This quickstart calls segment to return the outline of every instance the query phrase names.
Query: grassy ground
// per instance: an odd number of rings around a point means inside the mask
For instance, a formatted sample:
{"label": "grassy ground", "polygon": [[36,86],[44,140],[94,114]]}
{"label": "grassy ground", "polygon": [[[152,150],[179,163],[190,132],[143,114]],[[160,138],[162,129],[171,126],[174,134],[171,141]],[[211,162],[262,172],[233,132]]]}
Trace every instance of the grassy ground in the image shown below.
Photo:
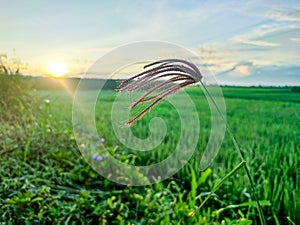
{"label": "grassy ground", "polygon": [[[72,100],[69,94],[61,91],[45,92],[40,91],[35,94],[44,101],[38,103],[38,109],[22,107],[22,103],[10,113],[16,115],[11,118],[1,118],[0,181],[0,222],[23,223],[27,221],[34,223],[66,223],[129,224],[202,224],[259,224],[258,214],[248,180],[242,168],[222,185],[198,213],[193,217],[188,216],[204,199],[217,181],[235,167],[240,161],[230,139],[226,136],[220,151],[212,165],[205,171],[198,171],[199,161],[209,135],[210,123],[210,112],[203,94],[196,87],[187,89],[189,94],[196,104],[201,124],[201,135],[194,155],[187,165],[171,178],[160,183],[143,187],[130,187],[120,185],[103,178],[94,171],[81,156],[74,137],[71,120],[72,112]],[[299,93],[291,93],[289,89],[259,88],[227,88],[223,88],[226,103],[228,122],[244,153],[255,182],[258,194],[268,224],[293,224],[288,221],[300,221],[299,164],[299,127],[300,97]],[[119,142],[112,130],[110,112],[114,98],[114,92],[106,91],[99,98],[96,107],[96,115],[97,129],[100,136],[105,138],[104,145],[114,156],[118,155],[120,160],[129,164],[142,165],[160,161],[166,158],[176,143],[176,135],[178,131],[178,116],[170,104],[163,102],[155,108],[132,128],[133,133],[142,139],[149,135],[148,123],[153,116],[161,116],[165,121],[168,128],[173,129],[171,133],[167,133],[168,140],[156,148],[154,153],[128,154],[129,149]],[[185,104],[184,98],[180,104]]]}

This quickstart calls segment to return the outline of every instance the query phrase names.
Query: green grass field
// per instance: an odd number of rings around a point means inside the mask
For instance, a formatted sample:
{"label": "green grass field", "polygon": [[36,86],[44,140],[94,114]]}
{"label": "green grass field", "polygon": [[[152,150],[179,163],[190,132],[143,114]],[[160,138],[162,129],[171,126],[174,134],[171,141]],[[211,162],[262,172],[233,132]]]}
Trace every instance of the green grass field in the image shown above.
{"label": "green grass field", "polygon": [[[64,91],[39,91],[34,94],[40,100],[34,113],[35,107],[27,107],[20,102],[7,116],[1,118],[0,183],[0,221],[5,224],[34,223],[77,224],[83,223],[110,224],[260,224],[255,201],[249,182],[244,171],[240,169],[224,183],[194,217],[188,215],[199,206],[216,182],[241,162],[230,138],[226,136],[219,152],[213,163],[206,171],[199,171],[198,166],[210,132],[210,112],[204,95],[195,86],[185,89],[195,103],[200,120],[201,132],[195,153],[187,165],[172,177],[160,183],[141,187],[124,186],[110,181],[97,174],[81,156],[74,137],[72,123],[72,96]],[[254,180],[267,224],[298,224],[300,220],[300,181],[299,173],[300,151],[299,147],[300,93],[291,93],[289,88],[245,88],[223,87],[227,111],[227,121],[244,154]],[[180,127],[178,123],[179,117],[174,108],[165,101],[154,108],[131,128],[133,133],[141,139],[150,136],[149,122],[154,116],[161,117],[165,122],[169,131],[163,143],[152,152],[136,154],[119,141],[112,129],[110,113],[115,96],[114,91],[105,91],[100,97],[96,105],[96,124],[99,136],[105,138],[104,145],[113,156],[118,155],[120,161],[133,165],[146,165],[161,161],[167,157],[174,148]],[[179,104],[185,105],[184,98]]]}

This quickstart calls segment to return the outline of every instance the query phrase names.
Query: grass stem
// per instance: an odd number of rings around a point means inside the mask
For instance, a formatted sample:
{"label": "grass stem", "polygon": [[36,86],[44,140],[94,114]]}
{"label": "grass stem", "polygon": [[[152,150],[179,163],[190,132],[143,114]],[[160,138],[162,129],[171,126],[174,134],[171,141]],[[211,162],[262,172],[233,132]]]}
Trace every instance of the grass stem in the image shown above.
{"label": "grass stem", "polygon": [[225,181],[230,177],[240,168],[244,165],[245,165],[246,161],[242,160],[244,161],[241,162],[232,170],[216,183],[215,184],[213,187],[213,188],[210,192],[206,197],[199,207],[190,214],[192,216],[194,216],[203,206],[209,199],[224,181]]}
{"label": "grass stem", "polygon": [[[257,196],[256,190],[254,184],[249,168],[247,167],[245,159],[241,150],[236,140],[227,123],[226,124],[226,130],[230,137],[233,143],[235,148],[239,155],[242,161],[238,166],[242,164],[244,167],[247,176],[251,185],[251,186],[256,203],[257,201],[257,206],[259,214],[259,216],[261,224],[266,225],[266,223],[262,209]],[[216,108],[218,112],[224,121],[226,122],[226,120],[223,115],[215,101],[206,87],[202,81],[200,81],[205,91]],[[229,174],[231,174],[232,170]],[[200,207],[202,205],[201,203]]]}

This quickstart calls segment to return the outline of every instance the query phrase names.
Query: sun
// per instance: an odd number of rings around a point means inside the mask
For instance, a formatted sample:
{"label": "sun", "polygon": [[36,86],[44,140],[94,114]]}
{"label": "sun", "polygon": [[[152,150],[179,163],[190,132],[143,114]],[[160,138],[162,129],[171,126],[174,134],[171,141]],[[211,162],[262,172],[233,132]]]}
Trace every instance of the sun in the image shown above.
{"label": "sun", "polygon": [[50,62],[48,65],[48,73],[52,76],[57,77],[61,77],[67,74],[68,73],[67,66],[65,63],[59,62]]}

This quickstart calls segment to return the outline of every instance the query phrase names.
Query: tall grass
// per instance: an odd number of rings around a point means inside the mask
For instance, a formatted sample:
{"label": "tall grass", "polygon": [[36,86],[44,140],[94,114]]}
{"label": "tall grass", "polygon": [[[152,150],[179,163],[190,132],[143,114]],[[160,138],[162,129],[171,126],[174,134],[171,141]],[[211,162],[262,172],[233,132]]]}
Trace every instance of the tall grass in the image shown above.
{"label": "tall grass", "polygon": [[[257,206],[259,212],[259,216],[261,224],[265,225],[266,223],[264,215],[257,195],[255,185],[249,169],[247,166],[244,155],[239,146],[231,130],[230,129],[228,123],[226,126],[226,130],[229,135],[238,154],[242,162],[223,178],[221,180],[214,188],[211,192],[212,194],[216,190],[221,183],[230,176],[232,176],[235,171],[239,169],[240,166],[243,166],[244,168],[250,183]],[[218,106],[204,84],[200,81],[205,90],[209,97],[212,101],[223,120],[226,121],[223,115]],[[201,204],[196,211],[194,211],[193,215],[195,215],[195,212],[201,208],[203,204]]]}
{"label": "tall grass", "polygon": [[[147,87],[144,94],[138,99],[134,101],[130,107],[131,109],[146,102],[150,102],[146,108],[139,112],[130,120],[125,124],[130,126],[138,120],[167,96],[173,94],[186,86],[191,84],[200,83],[204,89],[209,99],[213,104],[225,124],[226,120],[217,103],[202,81],[202,75],[198,68],[194,64],[184,60],[178,59],[167,59],[154,62],[144,66],[145,70],[121,82],[119,87],[119,91],[126,91],[130,93],[142,90]],[[266,224],[263,212],[258,199],[253,179],[248,168],[243,153],[227,123],[226,129],[241,160],[240,166],[237,167],[225,176],[214,188],[210,195],[218,188],[220,184],[230,176],[241,166],[243,166],[249,180],[255,200],[256,200],[261,224],[265,225]],[[195,216],[196,212],[204,205],[202,204],[190,215]],[[207,197],[204,202],[208,201]],[[159,93],[155,93],[156,90]]]}
{"label": "tall grass", "polygon": [[[287,102],[265,101],[250,101],[236,98],[232,99],[226,99],[228,116],[227,118],[230,125],[240,143],[241,148],[245,153],[245,159],[253,176],[257,190],[257,194],[261,200],[269,200],[273,206],[269,208],[267,202],[264,203],[265,213],[268,219],[268,224],[272,220],[275,224],[276,217],[280,221],[284,221],[286,216],[290,215],[293,220],[297,219],[299,204],[299,200],[296,195],[299,179],[298,175],[299,169],[297,165],[299,158],[296,153],[299,149],[295,143],[299,141],[297,125],[293,122],[299,119],[297,112],[300,104]],[[254,197],[248,189],[243,174],[239,173],[223,184],[223,187],[218,189],[219,196],[224,196],[224,202],[228,201],[229,205],[239,203],[237,199],[242,199],[252,201]],[[204,127],[195,156],[191,161],[193,168],[198,168],[198,164],[197,157],[201,157],[201,149],[204,149],[203,143],[206,143],[209,133],[209,110],[208,105],[204,98],[199,98],[199,91],[192,87],[186,90],[193,99],[198,108],[199,118],[202,118],[202,127]],[[239,163],[239,157],[235,155],[231,140],[228,135],[213,166],[214,170],[215,179],[221,179]],[[172,108],[167,102],[164,102],[151,110],[151,115],[147,115],[132,128],[135,133],[141,137],[147,136],[145,129],[152,116],[162,116],[167,124],[169,120],[171,125],[176,127],[177,117]],[[117,138],[110,133],[111,129],[110,124],[103,123],[104,116],[102,112],[111,110],[109,102],[99,100],[96,109],[97,118],[99,122],[97,124],[98,129],[105,137],[109,137],[113,144],[118,144]],[[167,157],[169,153],[165,149],[172,149],[171,142],[162,145],[150,158],[154,158],[159,161]],[[185,167],[174,177],[182,179],[183,183],[189,183],[190,175],[190,170]],[[214,183],[211,183],[210,188],[203,189],[208,193],[212,188]],[[118,152],[127,147],[119,145]],[[113,102],[112,96],[103,97]],[[251,211],[250,215],[255,218],[257,215]],[[219,205],[216,203],[208,202],[211,205]],[[145,162],[141,155],[141,162]],[[238,89],[235,96],[239,95]],[[286,173],[288,176],[281,176]],[[253,202],[250,207],[254,207]],[[277,193],[275,196],[271,193]]]}
{"label": "tall grass", "polygon": [[[242,224],[259,223],[255,201],[244,172],[236,167],[241,161],[234,151],[230,137],[227,135],[214,164],[204,172],[198,172],[199,160],[209,135],[209,109],[205,98],[199,98],[199,88],[190,87],[186,90],[196,104],[201,122],[202,133],[194,156],[184,168],[171,178],[161,183],[145,187],[136,188],[120,186],[103,178],[92,170],[78,152],[71,128],[71,101],[65,92],[37,92],[41,100],[38,105],[40,109],[35,116],[29,120],[25,115],[30,115],[30,108],[24,108],[25,114],[21,115],[12,110],[14,118],[20,118],[27,127],[19,126],[13,121],[1,120],[0,181],[0,221],[7,223],[92,223],[109,224],[113,223],[156,224],[184,223],[189,224],[219,224],[229,223]],[[257,192],[266,217],[267,224],[284,224],[299,221],[299,144],[299,129],[295,121],[299,121],[300,104],[293,102],[267,101],[239,99],[239,92],[233,88],[229,90],[232,96],[235,90],[235,98],[226,98],[227,110],[227,120],[239,143],[241,149],[245,154],[245,159],[255,182]],[[104,144],[112,154],[120,154],[120,160],[126,160],[128,149],[120,144],[112,131],[110,114],[115,92],[106,90],[100,97],[96,106],[96,118],[98,131],[105,139]],[[175,109],[166,102],[162,102],[132,128],[136,134],[146,137],[148,124],[153,116],[163,116],[167,124],[177,127],[178,116]],[[168,135],[169,141],[165,142],[148,156],[136,155],[136,160],[127,163],[148,164],[150,158],[160,161],[167,157],[169,149],[173,149],[172,135]],[[207,202],[194,217],[188,216],[190,212],[196,209],[203,201]],[[251,90],[244,88],[244,93],[252,94]],[[50,99],[50,106],[45,104],[44,99]],[[223,181],[221,185],[215,186],[218,181]],[[234,169],[230,177],[225,176]]]}

